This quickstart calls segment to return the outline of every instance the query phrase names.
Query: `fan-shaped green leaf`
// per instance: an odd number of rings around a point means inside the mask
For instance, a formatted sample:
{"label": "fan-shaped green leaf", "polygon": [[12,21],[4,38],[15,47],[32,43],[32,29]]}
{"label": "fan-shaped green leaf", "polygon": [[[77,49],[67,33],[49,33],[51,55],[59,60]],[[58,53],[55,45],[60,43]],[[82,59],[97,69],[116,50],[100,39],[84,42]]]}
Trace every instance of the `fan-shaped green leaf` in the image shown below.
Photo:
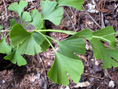
{"label": "fan-shaped green leaf", "polygon": [[41,15],[38,10],[35,9],[31,11],[32,22],[29,24],[32,24],[35,28],[39,29],[38,30],[43,28],[44,27],[43,22],[44,24],[43,17],[42,19]]}
{"label": "fan-shaped green leaf", "polygon": [[75,37],[73,36],[63,41],[59,42],[58,41],[59,48],[59,52],[65,56],[77,59],[80,59],[74,54],[72,53],[83,54],[86,52],[85,45],[85,41],[81,38]]}
{"label": "fan-shaped green leaf", "polygon": [[38,33],[33,33],[33,36],[36,41],[39,45],[41,45],[45,39],[43,36]]}
{"label": "fan-shaped green leaf", "polygon": [[[34,55],[35,54],[40,53],[41,49],[39,45],[36,41],[33,35],[33,32],[31,32],[31,33],[26,31],[20,24],[16,24],[13,28],[10,33],[10,40],[12,45],[14,46],[18,46],[18,50],[20,54]],[[41,40],[43,40],[42,38]]]}
{"label": "fan-shaped green leaf", "polygon": [[3,40],[0,40],[0,53],[9,53],[11,51],[11,47],[6,43],[5,39],[1,39]]}
{"label": "fan-shaped green leaf", "polygon": [[16,24],[16,20],[14,19],[10,19],[10,26],[12,27]]}
{"label": "fan-shaped green leaf", "polygon": [[16,62],[18,66],[26,65],[27,63],[25,59],[16,51],[15,51],[10,54],[4,57],[6,60],[10,60],[13,64],[16,64]]}
{"label": "fan-shaped green leaf", "polygon": [[[44,42],[40,45],[43,51],[44,52],[48,51],[47,50],[50,46],[50,45],[46,39],[45,41],[42,41]],[[48,39],[50,42],[51,44],[52,42],[52,40]]]}
{"label": "fan-shaped green leaf", "polygon": [[79,82],[81,75],[83,72],[83,67],[84,69],[82,62],[79,60],[67,57],[61,54],[56,52],[55,55],[55,59],[53,65],[48,73],[48,75],[49,79],[53,81],[55,83],[60,84],[58,85],[62,84],[65,85],[69,84],[69,80],[67,74],[68,73],[74,82],[77,83]]}
{"label": "fan-shaped green leaf", "polygon": [[20,17],[23,10],[28,4],[28,2],[22,0],[18,3],[20,4],[16,3],[16,2],[11,4],[8,8],[8,9],[16,12],[16,14],[17,12]]}
{"label": "fan-shaped green leaf", "polygon": [[24,22],[31,21],[31,17],[29,13],[30,12],[25,12],[27,11],[23,12],[22,17],[22,19]]}
{"label": "fan-shaped green leaf", "polygon": [[59,25],[62,19],[63,15],[63,9],[61,7],[57,7],[56,9],[57,2],[53,1],[54,2],[50,1],[41,1],[41,6],[43,14],[43,16],[45,20],[49,20],[50,21],[56,25]]}
{"label": "fan-shaped green leaf", "polygon": [[[77,37],[76,34],[74,35],[69,38],[65,40],[60,42],[58,40],[57,42],[59,46],[59,53],[55,52],[55,58],[54,63],[48,74],[48,76],[50,79],[51,80],[55,83],[60,84],[67,85],[69,82],[67,74],[67,72],[75,83],[78,83],[79,80],[83,71],[83,65],[79,57],[75,55],[77,54],[74,53],[80,54],[84,54],[86,52],[85,47],[85,41],[81,38]],[[78,69],[79,67],[79,71]]]}
{"label": "fan-shaped green leaf", "polygon": [[[92,39],[91,41],[90,39],[90,42],[92,46],[94,54],[96,59],[102,59],[103,61],[103,67],[104,69],[111,68],[113,66],[114,67],[118,67],[117,61],[116,63],[117,60],[118,62],[118,50],[108,49],[102,44],[100,40],[96,39]],[[114,61],[115,59],[116,61]]]}
{"label": "fan-shaped green leaf", "polygon": [[16,46],[23,42],[27,37],[28,36],[32,33],[27,32],[20,24],[16,24],[16,26],[15,24],[10,32],[10,40],[12,45],[15,46]]}
{"label": "fan-shaped green leaf", "polygon": [[[104,69],[111,68],[113,65],[113,67],[117,67],[118,66],[117,62],[115,62],[118,61],[118,57],[117,53],[118,55],[118,50],[116,50],[115,45],[116,45],[115,40],[114,32],[113,27],[109,26],[107,27],[102,29],[95,32],[93,32],[93,36],[91,37],[94,37],[90,40],[89,40],[92,46],[94,54],[96,59],[102,59],[103,61],[103,67]],[[105,47],[101,41],[105,41],[110,43],[110,47],[113,49],[109,49]],[[113,60],[117,60],[115,61]]]}
{"label": "fan-shaped green leaf", "polygon": [[40,47],[33,37],[32,33],[31,35],[27,36],[27,38],[18,46],[18,50],[20,54],[34,55],[41,52],[41,48]]}
{"label": "fan-shaped green leaf", "polygon": [[[44,52],[46,52],[46,51],[49,47],[50,46],[48,42],[46,41],[48,40],[44,40],[46,39],[41,35],[38,33],[33,33],[33,36],[36,41],[41,47]],[[51,43],[52,40],[48,39]]]}
{"label": "fan-shaped green leaf", "polygon": [[91,33],[90,29],[84,29],[78,32],[74,35],[75,37],[84,38],[88,40],[92,39],[92,31]]}
{"label": "fan-shaped green leaf", "polygon": [[58,2],[59,6],[69,6],[75,8],[75,9],[80,10],[82,9],[81,5],[84,4],[84,0],[55,0]]}
{"label": "fan-shaped green leaf", "polygon": [[114,34],[115,34],[114,30],[112,26],[107,26],[107,27],[100,30],[96,31],[92,33],[93,36],[92,37],[96,39],[97,39],[108,42],[110,43],[110,47],[113,48],[117,47],[116,46],[115,38]]}

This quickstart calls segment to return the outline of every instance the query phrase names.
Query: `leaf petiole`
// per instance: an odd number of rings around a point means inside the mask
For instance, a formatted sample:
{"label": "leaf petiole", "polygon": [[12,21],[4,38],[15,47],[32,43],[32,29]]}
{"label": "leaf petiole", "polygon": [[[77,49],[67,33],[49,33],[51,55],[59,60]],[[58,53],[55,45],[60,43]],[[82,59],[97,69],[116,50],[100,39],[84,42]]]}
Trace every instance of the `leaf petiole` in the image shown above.
{"label": "leaf petiole", "polygon": [[25,28],[27,28],[30,24],[29,22]]}
{"label": "leaf petiole", "polygon": [[20,15],[21,25],[23,25],[22,17]]}
{"label": "leaf petiole", "polygon": [[45,35],[45,36],[54,41],[57,43],[59,42],[59,41],[49,36]]}
{"label": "leaf petiole", "polygon": [[110,42],[112,41],[109,41],[109,40],[99,36],[92,36],[92,38],[103,39],[105,41]]}
{"label": "leaf petiole", "polygon": [[34,28],[34,31],[38,30],[38,29],[44,21],[44,19],[41,19],[40,23],[39,24],[35,30]]}
{"label": "leaf petiole", "polygon": [[3,38],[7,39],[5,38],[11,33],[9,33]]}
{"label": "leaf petiole", "polygon": [[54,51],[55,52],[57,52],[52,44],[47,38],[45,35],[40,32],[37,32],[40,34],[46,39]]}

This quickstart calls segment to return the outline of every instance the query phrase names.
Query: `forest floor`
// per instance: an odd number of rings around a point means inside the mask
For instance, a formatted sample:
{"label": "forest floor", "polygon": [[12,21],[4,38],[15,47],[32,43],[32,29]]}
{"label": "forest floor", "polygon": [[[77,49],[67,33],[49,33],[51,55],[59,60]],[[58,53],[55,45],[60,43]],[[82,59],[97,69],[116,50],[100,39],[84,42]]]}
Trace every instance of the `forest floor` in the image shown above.
{"label": "forest floor", "polygon": [[[118,89],[118,68],[113,68],[105,70],[103,69],[102,64],[102,60],[96,60],[94,57],[93,50],[92,52],[91,46],[87,41],[86,44],[86,51],[87,51],[85,55],[81,55],[80,58],[82,59],[84,66],[84,73],[82,74],[80,82],[77,84],[73,83],[71,79],[69,85],[65,87],[64,86],[55,84],[48,79],[47,74],[53,63],[54,57],[54,53],[52,49],[48,49],[46,53],[41,52],[39,55],[32,56],[28,56],[24,55],[28,63],[26,66],[19,67],[16,65],[8,64],[10,65],[3,65],[0,71],[0,89]],[[46,21],[45,26],[46,24],[46,28],[59,29],[72,31],[76,31],[77,32],[85,28],[91,29],[91,31],[96,31],[107,26],[113,26],[114,30],[117,31],[118,29],[118,0],[85,0],[82,11],[77,11],[77,10],[70,7],[64,7],[64,17],[60,25],[58,26],[53,25],[53,24],[48,21]],[[0,0],[0,25],[3,24],[5,29],[9,27],[9,19],[12,18],[19,20],[17,14],[13,12],[12,12],[7,9],[7,16],[6,13],[5,7],[8,7],[11,3],[20,1],[18,0],[5,0],[5,4],[2,0]],[[30,12],[31,10],[35,8],[41,11],[40,4],[40,0],[34,0],[33,2],[29,2],[29,4],[25,9],[25,10]],[[50,36],[58,40],[63,40],[68,37],[68,35],[59,33],[49,33]],[[58,48],[58,45],[53,42],[55,48]],[[0,59],[3,58],[2,54],[1,56],[0,54]],[[116,34],[116,42],[118,37]],[[27,28],[30,29],[30,28],[31,27]]]}

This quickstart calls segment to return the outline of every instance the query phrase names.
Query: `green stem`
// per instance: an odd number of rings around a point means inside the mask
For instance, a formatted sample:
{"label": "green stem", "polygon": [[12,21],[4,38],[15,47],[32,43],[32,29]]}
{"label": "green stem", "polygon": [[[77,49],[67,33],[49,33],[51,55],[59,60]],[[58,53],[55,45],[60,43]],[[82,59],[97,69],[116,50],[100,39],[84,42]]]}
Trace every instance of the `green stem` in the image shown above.
{"label": "green stem", "polygon": [[20,15],[21,25],[23,25],[22,21],[22,17]]}
{"label": "green stem", "polygon": [[34,31],[38,30],[38,29],[41,25],[43,23],[44,19],[41,19],[40,23],[39,24],[35,30],[34,28]]}
{"label": "green stem", "polygon": [[47,39],[45,35],[40,32],[37,32],[40,34],[46,39],[55,52],[57,52],[51,42]]}
{"label": "green stem", "polygon": [[54,41],[57,43],[59,42],[59,41],[49,36],[45,35],[45,36]]}
{"label": "green stem", "polygon": [[73,35],[77,33],[77,32],[70,31],[58,30],[48,29],[46,30],[34,30],[37,32],[57,32],[64,33],[69,35]]}
{"label": "green stem", "polygon": [[2,38],[6,39],[6,37],[10,34],[8,33],[4,38],[2,34]]}
{"label": "green stem", "polygon": [[28,25],[27,24],[26,29],[30,24],[29,22]]}
{"label": "green stem", "polygon": [[9,33],[4,37],[6,38],[9,34]]}
{"label": "green stem", "polygon": [[24,29],[25,27],[25,21],[24,23]]}

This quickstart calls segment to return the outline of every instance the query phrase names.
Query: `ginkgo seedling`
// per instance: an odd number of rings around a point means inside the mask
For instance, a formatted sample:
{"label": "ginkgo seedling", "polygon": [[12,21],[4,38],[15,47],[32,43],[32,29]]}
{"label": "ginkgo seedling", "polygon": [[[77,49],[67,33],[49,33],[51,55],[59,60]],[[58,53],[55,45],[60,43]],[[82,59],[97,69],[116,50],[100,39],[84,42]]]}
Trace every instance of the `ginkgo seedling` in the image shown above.
{"label": "ginkgo seedling", "polygon": [[[51,81],[60,85],[61,84],[65,85],[65,86],[69,84],[69,79],[68,75],[75,83],[78,83],[80,79],[83,72],[84,68],[83,64],[81,60],[78,56],[86,53],[85,44],[85,40],[89,41],[93,49],[94,54],[96,59],[102,59],[103,61],[103,68],[105,69],[113,67],[117,67],[118,65],[117,60],[118,62],[118,51],[116,48],[116,43],[114,34],[115,34],[113,27],[109,26],[100,30],[93,32],[89,29],[84,29],[78,32],[50,29],[46,29],[44,25],[44,21],[47,20],[51,21],[53,24],[58,25],[60,24],[63,17],[63,12],[64,14],[63,8],[60,6],[69,6],[74,8],[78,10],[82,9],[81,5],[85,2],[82,0],[60,0],[52,1],[48,0],[44,1],[40,1],[41,8],[42,10],[42,14],[36,9],[31,10],[31,13],[27,12],[28,11],[23,11],[24,9],[28,4],[28,2],[22,0],[18,3],[13,3],[7,8],[10,10],[16,12],[19,16],[21,20],[21,24],[17,23],[15,19],[11,19],[10,22],[10,33],[8,33],[5,37],[0,40],[0,53],[3,53],[8,55],[4,57],[6,60],[10,60],[13,63],[18,65],[19,66],[25,65],[27,64],[26,60],[20,55],[26,54],[27,55],[34,55],[40,53],[42,49],[45,53],[49,46],[51,46],[52,47],[55,53],[54,63],[53,64],[48,73],[48,76]],[[66,39],[62,41],[58,41],[51,37],[45,34],[47,32],[59,32],[71,35],[71,36]],[[29,25],[33,25],[35,28],[32,32],[28,32],[26,29]],[[53,45],[52,44],[52,40],[56,42],[57,43],[59,47],[59,51],[56,51]],[[109,48],[105,47],[102,41],[108,42],[109,44]],[[6,39],[8,35],[10,40],[10,45],[7,44]],[[27,26],[26,22],[28,22]],[[2,26],[0,26],[1,30]]]}

